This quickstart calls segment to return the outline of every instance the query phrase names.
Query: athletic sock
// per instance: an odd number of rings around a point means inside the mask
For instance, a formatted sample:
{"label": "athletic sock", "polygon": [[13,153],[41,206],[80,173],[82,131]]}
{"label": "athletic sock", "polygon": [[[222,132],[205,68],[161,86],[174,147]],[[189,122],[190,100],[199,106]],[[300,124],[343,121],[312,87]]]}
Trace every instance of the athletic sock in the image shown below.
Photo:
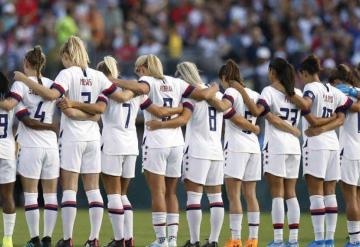
{"label": "athletic sock", "polygon": [[163,243],[166,241],[166,212],[152,212],[152,222],[153,226],[156,236],[158,243],[162,244]]}
{"label": "athletic sock", "polygon": [[91,230],[89,240],[99,239],[99,235],[101,227],[103,215],[103,200],[99,189],[94,189],[96,190],[91,190],[86,192],[87,197],[89,205],[89,211]]}
{"label": "athletic sock", "polygon": [[336,228],[338,213],[337,202],[336,195],[334,194],[332,195],[327,195],[324,197],[325,211],[326,234],[326,240],[333,240]]}
{"label": "athletic sock", "polygon": [[347,225],[348,233],[349,233],[350,243],[354,244],[360,242],[360,221],[347,221]]}
{"label": "athletic sock", "polygon": [[177,241],[178,230],[179,224],[179,214],[177,213],[168,213],[167,216],[167,226],[168,240]]}
{"label": "athletic sock", "polygon": [[127,195],[122,195],[121,197],[124,210],[124,236],[125,240],[128,240],[133,238],[133,213],[132,206],[129,200],[128,199]]}
{"label": "athletic sock", "polygon": [[201,204],[202,193],[193,192],[188,190],[187,195],[187,205],[186,209],[187,221],[189,226],[190,236],[190,242],[193,244],[199,241],[200,241],[200,228],[202,219],[202,215]]}
{"label": "athletic sock", "polygon": [[242,224],[243,214],[229,214],[229,218],[231,234],[231,239],[234,240],[241,240],[241,232]]}
{"label": "athletic sock", "polygon": [[61,209],[62,217],[62,222],[63,236],[64,240],[67,240],[72,237],[74,224],[75,222],[77,210],[76,205],[76,191],[70,190],[64,190],[63,193],[61,206],[62,210]]}
{"label": "athletic sock", "polygon": [[25,212],[26,220],[31,238],[38,237],[39,235],[39,216],[38,197],[38,193],[30,193],[24,192],[25,202]]}
{"label": "athletic sock", "polygon": [[271,211],[273,227],[274,231],[274,242],[278,243],[283,241],[283,228],[285,215],[284,208],[284,199],[280,197],[278,197],[272,199],[272,211]]}
{"label": "athletic sock", "polygon": [[211,230],[209,238],[209,242],[218,242],[219,237],[223,222],[224,218],[224,208],[223,204],[222,195],[221,193],[215,193],[211,194],[207,194],[208,199],[210,204],[210,218]]}
{"label": "athletic sock", "polygon": [[3,213],[3,217],[4,231],[4,236],[9,237],[11,237],[13,234],[16,218],[16,213],[9,214]]}
{"label": "athletic sock", "polygon": [[123,206],[120,194],[110,194],[107,196],[108,200],[108,205],[107,203],[108,208],[108,212],[109,216],[112,226],[115,240],[122,240],[124,237],[124,213]]}
{"label": "athletic sock", "polygon": [[260,221],[260,212],[248,212],[247,215],[248,219],[249,233],[249,239],[258,239],[258,233]]}
{"label": "athletic sock", "polygon": [[44,202],[44,237],[51,237],[53,233],[54,228],[56,224],[57,216],[58,205],[57,198],[57,194],[55,193],[45,193],[43,194]]}
{"label": "athletic sock", "polygon": [[321,195],[314,195],[310,196],[310,207],[312,223],[315,237],[315,241],[324,240],[324,234],[325,214],[325,210],[324,197]]}
{"label": "athletic sock", "polygon": [[288,209],[287,214],[289,230],[289,242],[292,243],[298,242],[298,233],[300,218],[300,209],[298,201],[296,197],[286,200],[287,208]]}

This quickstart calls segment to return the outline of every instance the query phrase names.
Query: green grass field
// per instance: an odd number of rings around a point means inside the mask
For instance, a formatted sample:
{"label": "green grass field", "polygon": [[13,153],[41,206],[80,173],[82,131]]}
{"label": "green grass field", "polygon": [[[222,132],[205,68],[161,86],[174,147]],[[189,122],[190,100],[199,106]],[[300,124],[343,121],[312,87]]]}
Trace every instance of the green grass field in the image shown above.
{"label": "green grass field", "polygon": [[[154,240],[154,235],[151,223],[151,213],[148,211],[136,211],[134,215],[134,225],[135,243],[137,247],[145,246]],[[74,230],[74,240],[75,246],[82,246],[87,239],[90,227],[89,223],[88,212],[87,210],[78,210],[78,213]],[[20,209],[17,212],[17,218],[14,236],[14,246],[23,246],[29,237],[27,227],[25,220],[24,210]],[[273,234],[271,222],[271,216],[267,213],[263,213],[261,217],[260,231],[259,234],[260,242],[259,246],[262,247],[266,245],[266,243],[272,240]],[[301,218],[300,229],[300,246],[304,246],[312,240],[313,236],[310,215],[304,213]],[[336,236],[336,246],[343,246],[345,242],[346,232],[346,219],[344,215],[339,215]],[[106,212],[104,215],[100,239],[101,245],[105,244],[112,238],[112,229]],[[185,213],[181,214],[179,233],[179,237],[178,242],[179,246],[184,243],[189,237]],[[203,221],[201,231],[201,237],[202,241],[208,237],[210,225],[208,212],[203,212]],[[226,214],[220,238],[220,246],[222,246],[229,237],[228,214]],[[53,236],[54,242],[60,238],[61,238],[61,219],[60,216]],[[244,217],[243,224],[243,239],[246,239],[247,235],[247,224],[246,217]],[[287,236],[287,231],[285,231],[285,239]]]}

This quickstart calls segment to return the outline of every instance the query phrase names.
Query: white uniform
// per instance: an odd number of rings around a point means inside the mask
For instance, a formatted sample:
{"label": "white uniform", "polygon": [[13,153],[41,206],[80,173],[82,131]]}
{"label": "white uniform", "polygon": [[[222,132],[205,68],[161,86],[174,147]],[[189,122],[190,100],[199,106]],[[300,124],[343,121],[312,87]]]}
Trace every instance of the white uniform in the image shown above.
{"label": "white uniform", "polygon": [[[22,122],[19,122],[17,133],[17,140],[20,146],[20,149],[18,157],[18,173],[26,178],[39,179],[56,179],[59,175],[59,153],[56,133],[49,130],[35,130],[25,126]],[[16,109],[16,115],[20,120],[24,115],[28,115],[31,118],[42,122],[50,124],[52,123],[56,105],[56,101],[46,101],[35,93],[27,86],[24,83],[16,81],[11,88],[11,95],[20,100],[22,104],[19,104]],[[41,80],[44,87],[50,88],[54,82],[48,78],[42,77]],[[28,77],[33,80],[37,82],[37,77]]]}
{"label": "white uniform", "polygon": [[[318,178],[322,178],[326,181],[340,180],[339,151],[339,142],[335,130],[331,130],[314,137],[307,137],[304,132],[303,139],[304,137],[303,154],[303,167],[304,175],[307,174]],[[345,112],[350,107],[352,103],[351,99],[347,97],[339,90],[329,84],[325,84],[318,82],[313,82],[305,85],[304,90],[304,97],[310,98],[313,102],[310,111],[315,117],[324,117],[322,118],[330,117],[335,112]],[[303,130],[308,129],[310,125],[304,117],[303,120]]]}
{"label": "white uniform", "polygon": [[14,110],[8,112],[0,109],[0,184],[3,184],[15,182],[16,178],[16,171],[15,142],[12,129],[13,126]]}
{"label": "white uniform", "polygon": [[[225,167],[224,169],[225,177],[230,177],[239,179],[245,181],[256,181],[261,179],[261,160],[260,147],[257,135],[249,131],[243,130],[231,122],[230,118],[237,113],[244,117],[252,123],[255,124],[257,118],[251,115],[251,113],[245,104],[241,95],[235,88],[228,88],[224,94],[224,98],[230,101],[232,105],[232,110],[228,113],[224,115],[225,121],[225,146],[224,150],[225,156]],[[253,101],[257,102],[260,95],[256,92],[250,89],[246,88],[246,92]]]}
{"label": "white uniform", "polygon": [[[340,158],[341,176],[341,180],[346,183],[352,185],[356,186],[360,186],[360,123],[360,112],[352,112],[348,111],[346,117],[344,124],[340,128],[339,135],[339,139],[341,154]],[[354,101],[358,100],[355,98],[350,98]],[[355,89],[360,90],[360,87]]]}
{"label": "white uniform", "polygon": [[[265,131],[263,152],[264,164],[264,173],[269,173],[276,176],[291,179],[297,178],[299,170],[301,151],[299,139],[293,135],[287,132],[278,129],[266,120],[265,123]],[[270,86],[268,86],[263,89],[258,103],[264,106],[265,110],[262,115],[264,115],[270,112],[278,116],[288,123],[296,127],[298,125],[300,117],[300,110],[281,92]],[[295,94],[302,96],[300,89],[295,89]]]}
{"label": "white uniform", "polygon": [[[185,144],[185,152],[183,162],[183,178],[191,181],[195,183],[210,186],[221,185],[223,182],[223,153],[221,139],[223,117],[223,113],[217,111],[205,101],[196,102],[196,101],[187,98],[182,105],[192,110],[193,114],[186,127]],[[216,95],[217,99],[222,99],[222,95],[219,91]]]}
{"label": "white uniform", "polygon": [[[80,121],[72,120],[62,113],[61,120],[60,143],[60,150],[61,168],[65,170],[80,173],[99,173],[101,170],[100,132],[97,122],[91,121]],[[56,89],[62,94],[66,94],[70,100],[79,101],[86,103],[95,103],[101,93],[107,96],[111,94],[116,90],[116,86],[110,82],[102,72],[89,68],[83,70],[79,67],[73,66],[72,67],[62,70],[56,78],[52,88]]]}
{"label": "white uniform", "polygon": [[102,162],[102,173],[114,176],[120,176],[126,178],[133,178],[135,175],[135,171],[136,159],[139,152],[138,147],[138,141],[135,122],[141,104],[148,100],[147,96],[138,96],[125,103],[118,103],[110,99],[108,101],[108,105],[106,110],[102,116],[102,121],[103,123],[101,152]]}
{"label": "white uniform", "polygon": [[[169,177],[181,177],[181,165],[184,141],[181,129],[180,127],[175,129],[161,129],[153,131],[149,131],[145,128],[142,145],[143,157],[143,168],[150,172]],[[170,107],[174,106],[178,106],[181,101],[182,97],[186,98],[190,95],[194,88],[194,87],[183,81],[183,80],[167,76],[162,80],[147,76],[144,76],[139,79],[139,83],[146,83],[150,89],[148,96],[150,100],[141,105],[141,109],[145,110],[151,102],[157,105]],[[152,120],[157,120],[166,121],[168,118],[160,119],[145,111],[144,116],[145,122]]]}

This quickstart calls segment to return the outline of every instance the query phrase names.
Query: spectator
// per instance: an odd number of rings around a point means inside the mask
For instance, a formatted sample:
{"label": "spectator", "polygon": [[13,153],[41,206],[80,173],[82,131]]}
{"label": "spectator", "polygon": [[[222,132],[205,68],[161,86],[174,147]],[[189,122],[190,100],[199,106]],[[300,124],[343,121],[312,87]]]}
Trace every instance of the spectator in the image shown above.
{"label": "spectator", "polygon": [[71,6],[68,6],[66,10],[66,16],[58,20],[58,22],[56,24],[57,40],[59,44],[63,44],[70,36],[76,34],[78,30],[77,26],[73,17],[73,10]]}

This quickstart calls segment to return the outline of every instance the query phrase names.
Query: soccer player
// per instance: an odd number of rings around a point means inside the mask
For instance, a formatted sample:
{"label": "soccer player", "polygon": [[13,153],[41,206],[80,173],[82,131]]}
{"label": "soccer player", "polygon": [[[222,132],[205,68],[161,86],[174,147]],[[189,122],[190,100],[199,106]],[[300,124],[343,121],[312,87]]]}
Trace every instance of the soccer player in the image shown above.
{"label": "soccer player", "polygon": [[[144,172],[151,192],[152,200],[152,221],[157,240],[149,246],[177,246],[177,234],[179,221],[178,204],[176,193],[176,189],[177,181],[181,174],[181,165],[184,142],[180,126],[179,128],[165,129],[150,131],[145,128],[142,144]],[[145,55],[139,57],[135,64],[135,71],[140,76],[139,83],[133,81],[121,80],[114,80],[120,87],[132,90],[137,94],[147,94],[150,99],[155,105],[173,107],[178,105],[182,98],[190,97],[199,100],[207,99],[212,97],[218,89],[216,86],[204,89],[197,89],[182,80],[164,75],[161,62],[155,55]],[[144,116],[146,121],[160,119],[145,111]],[[171,118],[166,117],[161,120],[166,121]],[[168,231],[168,238],[166,232],[166,227]],[[148,108],[144,105],[143,109]]]}
{"label": "soccer player", "polygon": [[[91,230],[88,240],[84,245],[91,247],[100,245],[98,240],[103,214],[103,202],[99,188],[99,175],[101,168],[100,135],[98,123],[90,120],[80,121],[73,120],[62,113],[61,121],[60,142],[61,175],[63,194],[61,207],[62,207],[63,238],[55,245],[59,247],[66,246],[73,246],[72,238],[73,228],[76,216],[76,195],[77,191],[79,174],[81,174],[89,205],[89,210]],[[93,103],[97,100],[102,100],[98,97],[101,93],[107,96],[111,96],[117,87],[109,81],[103,73],[88,67],[89,58],[82,40],[75,36],[71,36],[61,48],[60,53],[63,64],[66,69],[62,70],[56,78],[50,89],[24,77],[20,72],[16,72],[15,77],[22,81],[37,94],[43,98],[50,101],[58,98],[65,94],[70,99],[64,99],[65,105],[69,101],[81,101],[87,103]],[[99,105],[87,104],[88,112],[103,113],[107,104],[103,102]]]}
{"label": "soccer player", "polygon": [[360,139],[359,120],[360,104],[357,99],[358,97],[358,90],[360,90],[352,71],[347,65],[341,64],[330,73],[329,82],[347,94],[354,102],[346,115],[345,122],[340,128],[339,139],[341,154],[340,158],[341,170],[341,185],[346,207],[347,223],[347,227],[349,235],[349,242],[344,246],[360,246],[360,209],[357,201],[358,193],[358,189],[360,185],[360,156],[359,152],[360,148]]}
{"label": "soccer player", "polygon": [[[218,240],[223,221],[224,213],[221,190],[221,186],[223,182],[223,154],[221,140],[223,113],[218,111],[212,106],[205,101],[197,102],[187,98],[183,102],[184,111],[177,117],[166,121],[153,120],[146,123],[148,129],[154,130],[174,128],[175,129],[186,124],[185,148],[183,160],[183,176],[187,193],[187,216],[190,233],[190,239],[184,246],[189,247],[196,246],[200,246],[201,206],[201,200],[204,186],[210,203],[210,213],[211,231],[208,242],[202,246],[211,247],[218,246]],[[195,87],[201,89],[206,87],[201,79],[195,64],[188,62],[184,62],[177,65],[177,72],[180,78]],[[215,97],[218,99],[222,99],[222,94],[218,92]]]}
{"label": "soccer player", "polygon": [[[103,129],[102,132],[102,179],[108,198],[108,210],[114,233],[114,240],[107,245],[109,247],[130,247],[134,246],[133,237],[133,214],[131,204],[127,196],[127,192],[130,181],[135,175],[135,168],[138,152],[138,142],[135,122],[138,112],[141,107],[147,106],[147,110],[160,117],[167,117],[173,114],[180,113],[183,108],[167,108],[161,109],[153,104],[149,103],[150,101],[147,96],[143,95],[134,98],[134,92],[127,90],[121,90],[120,88],[116,90],[123,93],[124,99],[123,103],[107,99],[108,103],[107,109],[102,116]],[[107,56],[97,65],[97,69],[102,72],[109,78],[118,78],[119,74],[116,61],[113,57]]]}
{"label": "soccer player", "polygon": [[[303,98],[296,95],[290,96],[291,101],[298,105],[302,110],[305,117],[303,124],[303,128],[305,131],[303,149],[303,169],[310,197],[310,208],[315,237],[315,240],[308,246],[323,246],[330,247],[334,246],[334,236],[337,220],[337,201],[335,191],[337,181],[340,179],[340,171],[339,142],[336,134],[335,129],[343,124],[345,119],[345,111],[352,105],[352,100],[344,95],[342,92],[329,84],[320,82],[319,76],[320,68],[320,62],[317,57],[310,55],[301,63],[299,71],[300,78],[305,84]],[[324,227],[326,221],[326,234],[324,237]],[[336,116],[331,116],[336,112]]]}

